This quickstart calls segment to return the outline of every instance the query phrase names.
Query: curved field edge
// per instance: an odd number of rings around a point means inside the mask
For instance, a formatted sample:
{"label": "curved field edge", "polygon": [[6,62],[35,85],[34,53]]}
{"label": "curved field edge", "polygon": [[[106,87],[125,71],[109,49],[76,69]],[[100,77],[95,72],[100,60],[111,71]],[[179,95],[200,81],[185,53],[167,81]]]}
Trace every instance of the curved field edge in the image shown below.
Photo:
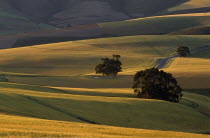
{"label": "curved field edge", "polygon": [[[199,103],[204,99],[209,100],[208,97],[197,96],[193,96],[193,94],[187,93],[181,104],[177,104],[158,100],[140,99],[128,95],[134,94],[132,89],[122,89],[118,88],[112,89],[85,89],[55,88],[43,87],[35,86],[6,83],[0,83],[0,109],[2,113],[14,115],[25,116],[45,119],[54,120],[76,122],[81,122],[91,124],[96,124],[122,127],[146,129],[155,130],[174,131],[198,133],[208,133],[210,126],[210,120],[208,117],[192,107],[192,103],[186,100],[186,98],[191,101],[196,102],[200,104],[202,109],[208,111],[208,102]],[[112,96],[114,92],[115,96]]]}
{"label": "curved field edge", "polygon": [[173,132],[167,131],[167,133],[164,131],[145,130],[141,129],[124,128],[120,127],[116,127],[97,125],[91,125],[79,123],[66,122],[56,121],[45,120],[32,118],[20,117],[16,116],[4,115],[0,115],[1,120],[0,121],[0,128],[1,126],[0,135],[2,137],[11,137],[9,138],[16,137],[111,137],[109,138],[118,137],[164,137],[168,136],[179,137],[194,137],[199,138],[208,137],[208,135],[195,134],[189,133]]}

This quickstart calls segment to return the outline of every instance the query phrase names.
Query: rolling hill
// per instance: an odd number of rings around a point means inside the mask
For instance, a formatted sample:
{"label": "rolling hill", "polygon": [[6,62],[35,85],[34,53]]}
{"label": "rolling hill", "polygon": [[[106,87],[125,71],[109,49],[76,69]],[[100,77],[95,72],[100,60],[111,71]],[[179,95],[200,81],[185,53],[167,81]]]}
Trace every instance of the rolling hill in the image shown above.
{"label": "rolling hill", "polygon": [[[100,58],[111,56],[116,53],[122,55],[122,60],[124,64],[125,71],[133,68],[133,72],[152,66],[156,59],[167,56],[173,54],[178,46],[182,45],[186,45],[192,48],[200,47],[204,45],[208,45],[210,42],[209,36],[177,36],[169,35],[167,36],[130,36],[124,37],[102,38],[85,40],[66,42],[34,46],[28,47],[0,50],[0,66],[1,70],[7,72],[11,72],[31,74],[54,75],[69,75],[88,74],[94,72],[94,68],[96,64],[100,62]],[[27,55],[34,55],[30,56]]]}
{"label": "rolling hill", "polygon": [[50,25],[48,25],[41,23],[37,23],[33,21],[28,18],[23,16],[23,14],[12,7],[7,3],[9,2],[5,0],[1,0],[0,5],[0,23],[1,21],[0,28],[1,30],[0,35],[14,34],[22,32],[27,32],[38,31],[43,30],[52,29],[55,27],[51,27]]}
{"label": "rolling hill", "polygon": [[[130,88],[132,84],[132,77],[135,72],[146,68],[154,66],[157,60],[174,54],[178,46],[183,45],[188,46],[192,49],[201,47],[210,43],[210,40],[209,36],[182,36],[168,35],[166,36],[132,36],[122,37],[104,38],[58,43],[43,45],[28,47],[0,50],[0,69],[3,74],[6,74],[10,82],[44,86],[86,88]],[[110,56],[113,54],[119,54],[122,56],[123,68],[124,72],[121,73],[119,78],[113,79],[100,79],[96,81],[94,78],[94,67],[99,63],[101,58]],[[186,89],[209,89],[208,80],[208,73],[200,76],[200,80],[206,80],[206,83],[197,83],[196,79],[199,75],[188,74],[184,76],[174,73],[182,87]],[[195,85],[188,85],[185,80],[190,80]],[[196,54],[199,59],[199,54],[205,56],[203,54],[197,53]],[[208,52],[205,55],[208,56]],[[198,71],[198,68],[194,69]],[[32,55],[34,56],[27,56]]]}
{"label": "rolling hill", "polygon": [[210,35],[210,26],[208,25],[204,26],[201,26],[189,28],[181,30],[174,32],[168,34],[172,35],[181,35],[179,34],[184,35]]}
{"label": "rolling hill", "polygon": [[[38,0],[0,0],[0,7],[0,87],[0,137],[74,137],[154,137],[210,137],[210,51],[208,47],[210,43],[209,27],[210,23],[210,5],[207,0],[119,0]],[[172,74],[177,79],[178,83],[183,89],[183,97],[179,103],[173,103],[161,100],[137,98],[132,90],[133,76],[137,71],[156,66],[158,62],[173,56],[161,69]],[[120,54],[123,65],[123,71],[116,77],[95,75],[95,66],[100,63],[102,58],[110,57],[114,54]],[[178,57],[176,52],[178,46],[188,46],[192,52],[201,49],[184,58]]]}
{"label": "rolling hill", "polygon": [[185,14],[173,15],[157,16],[144,18],[140,18],[136,19],[117,22],[111,22],[99,24],[86,25],[64,28],[38,32],[34,33],[25,33],[14,35],[5,36],[1,36],[0,39],[1,48],[8,48],[28,46],[51,43],[67,41],[71,41],[85,39],[104,37],[122,36],[139,35],[156,35],[173,34],[186,35],[184,34],[191,35],[189,34],[196,35],[196,34],[203,35],[208,34],[208,26],[210,22],[210,13],[197,13],[193,14]]}
{"label": "rolling hill", "polygon": [[[184,89],[184,96],[180,103],[172,103],[158,100],[144,99],[139,99],[135,97],[131,88],[133,75],[137,71],[153,66],[158,59],[174,55],[178,46],[183,45],[189,46],[192,49],[201,47],[210,43],[210,37],[205,35],[201,36],[157,35],[138,35],[134,36],[127,36],[104,38],[82,40],[49,44],[9,49],[4,49],[0,50],[0,68],[1,72],[10,82],[0,82],[0,107],[1,115],[0,126],[4,127],[0,132],[0,136],[9,137],[16,137],[20,136],[27,137],[66,137],[73,136],[77,137],[98,136],[110,137],[131,136],[135,137],[144,135],[145,137],[162,136],[170,136],[209,137],[203,134],[209,134],[210,125],[209,92],[209,66],[208,51],[197,53],[191,57],[184,59],[175,59],[165,71],[172,73],[177,78],[179,83]],[[104,78],[94,74],[94,67],[99,63],[101,58],[110,56],[113,54],[120,54],[122,58],[124,72],[120,73],[118,78]]]}
{"label": "rolling hill", "polygon": [[[77,135],[82,134],[79,128],[79,125],[89,126],[96,127],[97,128],[102,125],[124,127],[128,128],[151,129],[146,131],[154,132],[147,135],[152,137],[153,133],[161,134],[161,131],[149,131],[152,130],[174,131],[209,134],[210,121],[208,117],[202,113],[204,111],[208,111],[209,98],[205,96],[201,96],[187,92],[186,92],[182,102],[178,104],[156,100],[139,99],[132,96],[132,89],[121,89],[117,88],[108,90],[104,89],[97,89],[93,90],[89,89],[84,89],[56,88],[35,86],[19,84],[5,83],[0,83],[1,89],[0,95],[1,95],[0,102],[1,104],[0,109],[5,114],[11,114],[9,115],[1,115],[2,118],[0,124],[6,126],[4,130],[0,129],[0,134],[5,135],[6,131],[8,136],[13,135],[17,136],[21,134],[27,135],[31,135],[31,131],[35,131],[36,135],[48,135],[52,134],[56,135],[55,129],[48,125],[55,123],[56,125],[60,121],[67,121],[59,123],[63,124],[56,127],[61,134],[68,131],[62,127],[71,125],[69,129],[77,129]],[[195,102],[201,106],[195,109],[191,102]],[[111,135],[109,133],[117,131],[117,127],[116,130],[107,130],[108,135]],[[88,132],[89,135],[96,133],[97,129],[92,132]],[[27,123],[28,129],[24,127],[20,127]],[[32,118],[23,118],[17,116],[34,117]],[[113,92],[118,91],[113,98]],[[47,119],[47,120],[32,119],[34,118]],[[46,125],[41,125],[41,120]],[[17,122],[20,126],[17,128],[16,124]],[[47,134],[47,130],[51,130],[51,132]],[[126,135],[126,133],[122,133],[121,135]],[[179,134],[178,132],[170,132]],[[134,133],[134,136],[139,134]],[[104,133],[100,131],[99,134]],[[145,133],[141,131],[138,133]],[[10,115],[16,115],[16,117]],[[24,121],[21,119],[27,119]],[[41,134],[39,132],[42,130]],[[197,135],[191,134],[193,136]],[[71,133],[71,131],[67,133]],[[48,121],[53,120],[55,121]]]}
{"label": "rolling hill", "polygon": [[106,35],[114,36],[141,35],[161,35],[166,34],[184,29],[198,26],[207,25],[210,23],[210,13],[195,13],[193,14],[184,14],[172,15],[158,16],[142,18],[117,22],[105,23],[99,24],[103,29]]}
{"label": "rolling hill", "polygon": [[179,5],[169,9],[169,11],[176,11],[190,9],[196,9],[201,8],[210,7],[210,4],[208,0],[189,0],[185,2],[183,2],[183,3]]}
{"label": "rolling hill", "polygon": [[3,137],[55,137],[62,137],[66,138],[71,137],[92,137],[104,137],[108,138],[119,137],[143,137],[141,136],[148,137],[162,137],[167,135],[169,137],[173,135],[175,137],[193,137],[200,138],[207,137],[207,135],[197,134],[188,133],[176,132],[169,132],[168,130],[167,134],[163,131],[146,130],[138,129],[127,128],[117,127],[91,125],[79,123],[73,123],[57,121],[52,121],[41,119],[30,118],[24,117],[20,117],[8,115],[1,115],[0,127],[4,128],[0,130],[0,136]]}
{"label": "rolling hill", "polygon": [[[0,7],[2,11],[0,17],[2,26],[6,26],[0,35],[14,34],[28,32],[32,32],[36,31],[49,29],[55,27],[68,27],[72,26],[93,24],[105,22],[111,22],[131,19],[151,16],[158,15],[170,14],[183,13],[193,13],[190,10],[196,9],[194,12],[210,12],[209,7],[207,0],[198,1],[196,0],[191,0],[186,2],[186,0],[156,0],[155,2],[152,0],[122,0],[118,1],[108,0],[94,0],[90,1],[78,0],[77,1],[73,0],[55,0],[51,1],[47,0],[18,0],[20,1],[12,0],[1,0]],[[197,9],[201,7],[201,10]],[[188,11],[185,9],[191,9]]]}

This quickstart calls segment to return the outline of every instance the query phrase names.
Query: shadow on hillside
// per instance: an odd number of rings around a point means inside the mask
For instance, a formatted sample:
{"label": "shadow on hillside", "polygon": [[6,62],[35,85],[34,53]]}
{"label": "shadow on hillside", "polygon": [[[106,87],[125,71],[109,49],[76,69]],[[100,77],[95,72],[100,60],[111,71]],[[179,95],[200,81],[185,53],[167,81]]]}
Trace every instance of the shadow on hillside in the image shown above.
{"label": "shadow on hillside", "polygon": [[[95,96],[110,97],[117,97],[132,98],[136,98],[136,96],[134,94],[132,89],[128,90],[131,93],[125,92],[124,93],[124,89],[118,88],[120,89],[115,88],[117,89],[106,90],[108,89],[88,89],[80,90],[76,90],[69,88],[70,89],[60,88],[55,88],[55,90],[62,92],[66,94],[78,95],[89,96]],[[116,91],[120,91],[118,93],[114,92]]]}
{"label": "shadow on hillside", "polygon": [[98,78],[100,79],[94,78],[96,76],[26,76],[11,75],[6,77],[11,81],[9,82],[16,83],[34,85],[44,86],[59,87],[81,88],[130,88],[132,87],[133,77],[132,75],[120,75],[119,77],[113,78]]}
{"label": "shadow on hillside", "polygon": [[196,94],[203,95],[209,97],[210,97],[210,89],[187,89],[183,91]]}

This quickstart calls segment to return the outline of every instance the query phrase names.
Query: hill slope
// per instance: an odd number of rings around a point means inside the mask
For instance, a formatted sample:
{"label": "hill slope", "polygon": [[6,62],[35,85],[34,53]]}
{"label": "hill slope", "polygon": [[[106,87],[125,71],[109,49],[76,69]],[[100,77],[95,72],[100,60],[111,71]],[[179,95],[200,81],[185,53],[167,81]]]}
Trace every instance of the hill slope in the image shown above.
{"label": "hill slope", "polygon": [[104,33],[108,35],[118,36],[127,35],[158,35],[167,34],[171,32],[174,32],[179,30],[197,26],[206,25],[210,24],[210,13],[197,13],[193,14],[184,14],[174,15],[158,16],[143,18],[136,19],[124,21],[107,23],[98,24],[104,29]]}
{"label": "hill slope", "polygon": [[174,132],[169,132],[168,130],[167,134],[163,131],[146,130],[138,129],[125,128],[119,127],[104,126],[100,125],[101,126],[77,123],[67,122],[56,121],[52,121],[40,119],[21,117],[6,115],[0,115],[1,119],[0,121],[0,125],[2,128],[0,131],[0,136],[5,138],[10,137],[49,137],[47,138],[54,137],[52,138],[59,137],[67,137],[65,138],[72,137],[102,137],[102,136],[107,138],[120,137],[126,137],[124,136],[133,137],[158,137],[168,136],[181,137],[193,137],[200,138],[207,137],[207,135],[195,134],[190,133]]}
{"label": "hill slope", "polygon": [[[132,86],[132,76],[135,72],[145,68],[152,67],[159,58],[163,58],[174,54],[178,46],[183,45],[189,46],[192,49],[208,45],[210,42],[209,36],[180,36],[169,35],[165,36],[133,36],[123,37],[105,38],[85,40],[59,43],[44,45],[28,47],[3,50],[0,51],[0,68],[3,73],[7,74],[16,73],[16,74],[7,76],[13,82],[40,85],[45,86],[43,85],[62,87],[71,87],[102,88],[106,87],[113,88],[114,83],[119,88],[127,88]],[[123,68],[124,72],[120,73],[121,77],[116,79],[98,80],[96,82],[93,75],[95,66],[100,63],[102,57],[111,57],[112,54],[119,54],[122,56]],[[179,81],[184,88],[201,88],[200,85],[192,85],[194,86],[185,85],[186,82],[181,81],[189,76],[184,77],[180,77]],[[21,74],[31,74],[31,76],[21,77]],[[202,85],[202,88],[209,88],[209,85]],[[192,79],[195,84],[197,79]],[[32,55],[34,56],[27,56]]]}
{"label": "hill slope", "polygon": [[[91,24],[105,22],[110,22],[135,18],[151,16],[155,15],[159,15],[163,13],[168,15],[167,9],[172,8],[178,5],[187,2],[184,0],[156,0],[155,2],[152,0],[122,0],[118,1],[108,0],[93,0],[89,1],[79,0],[75,1],[75,0],[40,0],[32,1],[34,0],[18,0],[20,1],[12,0],[1,0],[0,7],[3,7],[4,11],[1,12],[7,17],[5,21],[9,22],[13,22],[13,24],[1,23],[8,26],[7,30],[6,30],[0,34],[13,34],[31,31],[35,31],[40,30],[51,27],[51,26],[45,24],[49,24],[58,27],[65,27]],[[21,21],[13,18],[13,20],[10,19],[11,16],[6,12],[12,11],[13,16],[18,16],[23,19]],[[205,4],[205,0],[199,3],[201,6]],[[10,30],[10,28],[14,28],[14,25],[17,30]],[[161,12],[165,10],[167,12]],[[190,13],[189,11],[184,13]],[[25,25],[25,28],[21,27]],[[17,24],[14,23],[17,22]]]}
{"label": "hill slope", "polygon": [[[199,13],[195,14],[187,14],[173,15],[159,16],[143,18],[136,19],[117,22],[104,23],[100,24],[87,25],[71,27],[60,29],[45,31],[38,32],[34,33],[27,33],[15,35],[8,36],[4,36],[0,37],[1,48],[5,48],[18,47],[35,45],[42,44],[53,43],[57,42],[78,40],[84,39],[101,37],[116,36],[139,35],[153,35],[172,34],[177,32],[179,35],[188,33],[188,35],[193,34],[191,35],[197,34],[192,31],[186,31],[186,33],[184,29],[193,29],[194,27],[198,27],[198,33],[203,35],[208,34],[208,27],[204,27],[210,23],[210,13]],[[183,29],[184,31],[179,31]]]}
{"label": "hill slope", "polygon": [[54,29],[51,26],[38,23],[35,22],[26,17],[20,12],[18,11],[9,4],[8,5],[8,1],[4,0],[1,0],[0,3],[0,23],[1,21],[0,28],[1,30],[0,35],[11,34],[27,32],[43,30],[48,29]]}
{"label": "hill slope", "polygon": [[210,7],[210,4],[208,0],[188,0],[188,1],[183,3],[179,5],[169,9],[169,11],[176,11],[181,10],[192,9],[196,9],[201,8]]}
{"label": "hill slope", "polygon": [[206,25],[207,26],[201,26],[189,28],[181,30],[174,32],[168,34],[172,35],[210,35],[210,26]]}
{"label": "hill slope", "polygon": [[[125,69],[133,68],[133,72],[135,72],[134,68],[135,69],[139,70],[153,65],[157,58],[164,57],[173,54],[178,46],[183,45],[187,45],[191,48],[200,47],[206,45],[210,42],[209,37],[203,36],[172,36],[134,36],[122,37],[104,38],[85,40],[78,41],[57,43],[44,45],[11,49],[4,50],[0,50],[0,67],[2,71],[10,72],[35,74],[52,75],[64,75],[85,74],[94,72],[95,65],[99,63],[101,58],[106,57],[112,56],[112,54],[119,54],[122,56],[122,60],[124,64]],[[29,57],[28,54],[34,55]]]}
{"label": "hill slope", "polygon": [[[78,90],[68,89],[43,87],[17,84],[4,83],[0,83],[1,92],[0,93],[1,113],[22,116],[34,117],[39,118],[53,120],[65,121],[81,123],[114,126],[131,128],[135,128],[155,130],[176,131],[198,133],[208,133],[210,126],[210,119],[198,110],[193,109],[190,100],[195,101],[199,104],[204,99],[208,101],[202,103],[203,109],[208,110],[208,102],[210,99],[207,97],[187,93],[183,100],[180,104],[156,100],[139,99],[132,96],[132,89],[112,89],[108,90],[102,89],[95,89],[95,95],[91,91],[84,90],[84,94],[81,94],[82,90]],[[119,91],[113,98],[112,91]],[[129,97],[124,94],[131,95]]]}

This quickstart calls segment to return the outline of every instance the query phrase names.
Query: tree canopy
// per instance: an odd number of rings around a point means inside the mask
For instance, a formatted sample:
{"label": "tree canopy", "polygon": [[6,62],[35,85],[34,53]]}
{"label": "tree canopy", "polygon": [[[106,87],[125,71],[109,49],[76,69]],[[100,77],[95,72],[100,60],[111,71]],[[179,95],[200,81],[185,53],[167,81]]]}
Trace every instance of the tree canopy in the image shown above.
{"label": "tree canopy", "polygon": [[134,77],[133,84],[133,88],[136,95],[140,98],[154,99],[158,99],[167,101],[174,102],[178,103],[181,99],[183,95],[182,94],[182,89],[178,84],[177,80],[172,76],[172,74],[164,72],[164,71],[156,69],[157,68],[150,68],[152,69],[148,69],[137,72]]}
{"label": "tree canopy", "polygon": [[106,58],[102,58],[102,63],[97,65],[95,68],[96,74],[102,74],[106,76],[118,76],[116,75],[120,72],[122,72],[122,64],[120,60],[118,60],[122,57],[119,55],[113,55],[113,58],[112,59]]}
{"label": "tree canopy", "polygon": [[184,46],[180,46],[179,48],[178,46],[177,53],[182,57],[186,57],[186,56],[191,54],[190,51],[189,47]]}

